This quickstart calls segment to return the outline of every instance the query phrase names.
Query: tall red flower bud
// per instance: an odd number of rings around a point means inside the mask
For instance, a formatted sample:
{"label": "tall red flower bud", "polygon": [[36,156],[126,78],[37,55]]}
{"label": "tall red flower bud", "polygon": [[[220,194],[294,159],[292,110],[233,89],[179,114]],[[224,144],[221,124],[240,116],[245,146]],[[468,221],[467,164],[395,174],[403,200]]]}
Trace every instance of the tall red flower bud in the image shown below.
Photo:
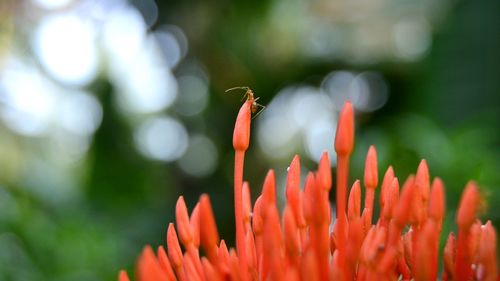
{"label": "tall red flower bud", "polygon": [[353,108],[351,102],[347,101],[344,105],[341,111],[338,123],[338,126],[335,138],[335,149],[338,155],[350,155],[353,149],[354,145],[354,113]]}
{"label": "tall red flower bud", "polygon": [[343,233],[347,233],[346,216],[346,204],[348,183],[349,163],[349,157],[353,149],[354,143],[354,113],[352,105],[349,101],[347,101],[341,111],[338,124],[335,140],[335,149],[337,153],[337,182],[336,199],[337,203],[336,208],[336,212],[338,223],[338,234],[336,244],[338,251],[338,261],[341,267],[343,267],[345,263],[345,246],[347,237]]}
{"label": "tall red flower bud", "polygon": [[241,107],[237,117],[233,134],[233,146],[235,150],[241,151],[245,151],[248,149],[250,140],[250,134],[251,112],[251,101],[246,101]]}
{"label": "tall red flower bud", "polygon": [[[233,146],[235,150],[234,184],[235,221],[236,227],[236,241],[237,253],[241,256],[240,265],[242,268],[246,266],[245,241],[245,227],[243,219],[243,202],[242,193],[243,175],[244,157],[245,151],[248,149],[250,138],[251,108],[253,100],[247,100],[241,107],[237,117],[233,134]],[[246,276],[244,273],[244,279]]]}

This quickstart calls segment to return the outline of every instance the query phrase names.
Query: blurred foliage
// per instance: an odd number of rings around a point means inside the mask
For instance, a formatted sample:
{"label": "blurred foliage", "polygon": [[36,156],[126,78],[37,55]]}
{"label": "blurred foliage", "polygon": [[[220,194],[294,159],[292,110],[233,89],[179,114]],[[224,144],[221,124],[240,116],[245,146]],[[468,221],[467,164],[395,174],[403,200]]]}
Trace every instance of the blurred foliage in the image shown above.
{"label": "blurred foliage", "polygon": [[[365,154],[370,144],[375,144],[379,152],[380,174],[391,164],[401,179],[414,172],[421,158],[427,158],[432,175],[443,178],[447,192],[447,226],[451,227],[460,192],[470,178],[478,182],[490,206],[500,205],[500,166],[498,122],[500,118],[500,72],[499,1],[402,1],[378,1],[378,5],[363,1],[351,7],[342,1],[318,1],[314,2],[269,0],[254,2],[238,1],[157,1],[158,19],[147,26],[150,33],[166,24],[179,26],[185,33],[189,47],[185,60],[171,70],[178,79],[195,64],[207,74],[209,83],[208,107],[196,115],[188,116],[177,113],[178,103],[159,112],[179,119],[190,134],[202,134],[210,138],[218,151],[218,164],[213,173],[200,177],[190,175],[176,162],[165,162],[148,159],[137,150],[134,140],[136,125],[154,113],[133,116],[116,107],[120,85],[111,75],[102,74],[85,88],[97,98],[102,109],[102,120],[91,140],[85,156],[74,164],[54,166],[52,175],[46,172],[51,163],[42,137],[23,136],[11,131],[5,120],[0,127],[0,161],[2,186],[0,194],[0,280],[113,280],[122,265],[132,269],[135,258],[143,245],[163,243],[167,223],[174,220],[174,202],[181,193],[191,208],[201,193],[210,193],[221,234],[232,244],[233,228],[231,183],[233,154],[231,145],[232,127],[240,103],[238,94],[224,94],[225,89],[239,85],[251,86],[264,105],[268,105],[279,90],[291,84],[305,84],[318,87],[325,76],[335,70],[374,71],[382,74],[389,88],[389,97],[384,107],[372,112],[360,112],[357,117],[357,143],[352,162],[352,178],[361,177]],[[71,3],[57,11],[31,10],[35,1],[1,1],[0,6],[0,69],[6,65],[8,50],[14,45],[27,62],[37,59],[27,42],[37,17],[71,8]],[[432,28],[430,49],[411,58],[388,52],[395,46],[385,45],[385,28],[396,24],[400,19],[420,13],[420,8],[425,11],[428,24]],[[255,135],[244,169],[250,185],[258,189],[268,168],[285,169],[289,160],[270,159],[256,146]],[[491,206],[484,215],[500,228],[500,214]],[[132,1],[147,21],[150,1]],[[313,170],[315,162],[303,156],[303,165]],[[325,38],[331,38],[319,45],[312,44]],[[317,47],[320,53],[310,51]],[[259,117],[253,121],[259,125]]]}

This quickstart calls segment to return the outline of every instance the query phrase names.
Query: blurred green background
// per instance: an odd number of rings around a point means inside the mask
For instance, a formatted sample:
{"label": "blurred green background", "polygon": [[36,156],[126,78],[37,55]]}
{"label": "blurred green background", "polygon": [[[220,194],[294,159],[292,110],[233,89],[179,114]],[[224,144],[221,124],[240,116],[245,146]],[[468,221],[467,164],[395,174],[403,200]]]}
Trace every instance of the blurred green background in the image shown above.
{"label": "blurred green background", "polygon": [[431,0],[416,1],[368,0],[353,1],[331,0],[202,1],[106,0],[0,0],[0,280],[114,280],[120,268],[130,269],[144,244],[163,244],[167,223],[174,220],[174,205],[178,195],[184,195],[190,209],[201,193],[210,193],[222,236],[233,244],[232,189],[232,127],[241,102],[240,93],[223,93],[226,88],[249,85],[267,108],[253,121],[252,143],[246,160],[245,176],[257,194],[267,168],[275,168],[279,183],[283,183],[287,165],[295,153],[300,153],[304,171],[314,168],[321,151],[328,149],[335,166],[332,145],[338,112],[345,98],[353,101],[356,111],[357,141],[352,163],[352,179],[361,177],[365,154],[370,143],[378,148],[380,174],[392,163],[400,179],[415,171],[421,158],[427,159],[432,174],[445,180],[447,196],[447,230],[453,230],[454,213],[462,188],[469,179],[477,180],[490,207],[483,215],[499,227],[500,181],[500,2],[496,0],[471,1]]}

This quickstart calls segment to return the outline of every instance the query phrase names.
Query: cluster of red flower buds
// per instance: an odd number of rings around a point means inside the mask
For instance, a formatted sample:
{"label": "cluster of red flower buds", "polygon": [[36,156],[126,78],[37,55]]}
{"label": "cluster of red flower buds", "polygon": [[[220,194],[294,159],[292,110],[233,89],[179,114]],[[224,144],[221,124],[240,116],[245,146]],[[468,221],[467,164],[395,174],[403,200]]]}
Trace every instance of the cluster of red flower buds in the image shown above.
{"label": "cluster of red flower buds", "polygon": [[[150,246],[146,246],[138,260],[135,278],[140,281],[159,281],[186,280],[201,281],[234,280],[248,281],[253,280],[336,280],[349,281],[435,280],[439,279],[460,281],[481,280],[498,281],[496,233],[491,222],[481,223],[476,216],[481,201],[476,183],[469,181],[462,195],[456,218],[459,235],[449,234],[443,253],[443,271],[438,273],[439,240],[446,208],[444,187],[440,178],[430,179],[427,163],[422,159],[415,175],[410,175],[401,187],[392,167],[388,168],[380,185],[379,199],[380,215],[375,223],[373,217],[375,191],[379,185],[377,154],[373,146],[368,149],[363,184],[365,188],[364,205],[361,204],[361,183],[357,179],[348,192],[349,158],[354,146],[354,115],[352,106],[348,101],[341,112],[334,146],[337,154],[335,221],[332,228],[332,210],[329,199],[332,180],[329,156],[326,152],[322,155],[316,172],[309,172],[301,190],[299,157],[295,156],[289,166],[286,185],[286,204],[280,215],[277,205],[274,171],[270,170],[265,178],[261,194],[252,206],[249,185],[243,181],[244,156],[249,144],[252,100],[247,100],[239,111],[233,136],[233,146],[235,150],[234,194],[236,227],[236,249],[230,248],[219,237],[209,197],[203,194],[190,215],[182,196],[178,199],[176,207],[176,227],[169,223],[166,240],[167,249],[160,245],[155,253]],[[126,271],[120,271],[119,281],[129,281]],[[202,248],[204,256],[199,255]]]}

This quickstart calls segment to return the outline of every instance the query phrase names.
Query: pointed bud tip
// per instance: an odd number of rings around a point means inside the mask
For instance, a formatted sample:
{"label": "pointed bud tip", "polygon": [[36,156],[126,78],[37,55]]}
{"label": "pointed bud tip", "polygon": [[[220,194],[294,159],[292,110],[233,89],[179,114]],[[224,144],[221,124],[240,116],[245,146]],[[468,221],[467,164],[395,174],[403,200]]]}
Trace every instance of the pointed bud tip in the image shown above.
{"label": "pointed bud tip", "polygon": [[338,155],[342,155],[345,156],[351,154],[354,146],[354,113],[353,108],[351,102],[346,101],[341,111],[339,119],[338,124],[335,140],[335,149]]}
{"label": "pointed bud tip", "polygon": [[429,216],[435,220],[435,221],[440,222],[443,220],[446,209],[445,206],[445,201],[444,184],[440,178],[435,178],[432,183],[430,194],[429,212]]}
{"label": "pointed bud tip", "polygon": [[200,241],[202,245],[207,251],[211,250],[218,245],[220,240],[210,200],[207,194],[202,194],[199,201],[200,207],[200,222],[204,222],[200,224]]}
{"label": "pointed bud tip", "polygon": [[474,222],[476,217],[476,213],[478,209],[480,201],[480,197],[477,185],[474,181],[470,181],[466,186],[462,194],[457,214],[457,223],[459,228],[463,228],[468,229]]}
{"label": "pointed bud tip", "polygon": [[299,155],[295,155],[292,160],[288,168],[287,169],[287,185],[292,184],[299,184],[300,178],[300,159]]}
{"label": "pointed bud tip", "polygon": [[353,185],[349,194],[348,203],[348,217],[350,221],[354,220],[360,217],[361,199],[360,181],[356,180]]}
{"label": "pointed bud tip", "polygon": [[[295,155],[290,165],[287,169],[287,176],[286,189],[285,194],[288,202],[290,203],[296,201],[300,188],[300,159],[298,155]],[[294,204],[296,203],[291,203]]]}
{"label": "pointed bud tip", "polygon": [[416,177],[415,179],[415,183],[419,189],[422,197],[422,200],[426,202],[429,198],[430,188],[430,178],[428,166],[426,159],[422,159],[417,169]]}
{"label": "pointed bud tip", "polygon": [[324,151],[320,159],[318,166],[318,175],[317,173],[319,183],[323,189],[329,191],[331,188],[332,184],[331,169],[331,165],[329,157],[328,152]]}
{"label": "pointed bud tip", "polygon": [[167,246],[168,254],[169,258],[173,265],[178,267],[182,265],[182,251],[180,247],[179,241],[173,223],[170,223],[168,227],[167,234]]}
{"label": "pointed bud tip", "polygon": [[119,275],[118,281],[130,281],[129,277],[128,276],[126,271],[124,270],[120,270]]}
{"label": "pointed bud tip", "polygon": [[384,175],[384,177],[382,181],[380,193],[380,204],[382,208],[385,204],[386,199],[389,193],[390,187],[395,176],[394,171],[392,166],[389,166]]}
{"label": "pointed bud tip", "polygon": [[251,107],[251,101],[246,101],[241,107],[237,116],[233,134],[233,146],[235,150],[240,151],[245,151],[248,149],[250,138]]}
{"label": "pointed bud tip", "polygon": [[372,144],[368,151],[366,158],[364,176],[364,183],[367,188],[371,188],[373,189],[377,187],[378,183],[378,168],[377,153],[375,148]]}
{"label": "pointed bud tip", "polygon": [[262,193],[266,206],[272,205],[275,206],[276,204],[276,192],[275,179],[275,175],[274,170],[270,169],[267,174],[265,178],[263,186]]}
{"label": "pointed bud tip", "polygon": [[185,202],[183,196],[179,196],[176,205],[176,217],[177,229],[179,236],[179,238],[183,245],[185,246],[192,242],[194,233],[190,223],[187,207]]}

